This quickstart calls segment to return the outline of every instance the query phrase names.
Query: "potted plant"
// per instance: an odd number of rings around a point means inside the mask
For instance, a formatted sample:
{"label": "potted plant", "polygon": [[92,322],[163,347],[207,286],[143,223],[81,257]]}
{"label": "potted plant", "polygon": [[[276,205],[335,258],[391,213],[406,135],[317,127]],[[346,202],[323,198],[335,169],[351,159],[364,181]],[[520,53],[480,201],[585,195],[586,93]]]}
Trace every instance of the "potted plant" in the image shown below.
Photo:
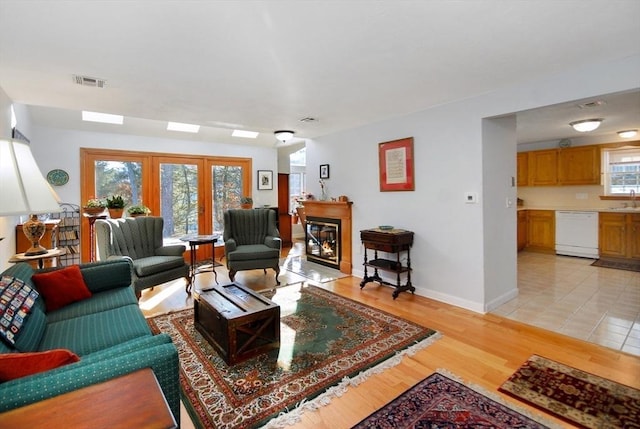
{"label": "potted plant", "polygon": [[87,202],[83,207],[83,211],[90,216],[95,216],[103,212],[106,208],[106,204],[104,200],[97,198],[90,198]]}
{"label": "potted plant", "polygon": [[244,196],[240,198],[241,207],[244,209],[251,209],[253,206],[253,201],[252,197],[248,196]]}
{"label": "potted plant", "polygon": [[138,204],[136,205],[130,206],[127,210],[128,215],[132,217],[145,216],[146,216],[151,212],[149,208],[142,204]]}
{"label": "potted plant", "polygon": [[124,210],[125,202],[123,198],[119,195],[112,195],[111,197],[107,197],[106,201],[106,205],[109,211],[110,217],[115,219],[121,217]]}

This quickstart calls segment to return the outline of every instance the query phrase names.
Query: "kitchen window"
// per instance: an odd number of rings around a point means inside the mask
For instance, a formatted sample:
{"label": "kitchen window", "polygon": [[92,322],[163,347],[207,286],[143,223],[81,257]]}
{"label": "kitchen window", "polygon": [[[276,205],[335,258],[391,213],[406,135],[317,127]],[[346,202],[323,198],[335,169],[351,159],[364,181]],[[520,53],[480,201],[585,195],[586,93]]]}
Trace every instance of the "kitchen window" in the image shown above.
{"label": "kitchen window", "polygon": [[603,156],[604,186],[606,195],[629,195],[630,190],[640,194],[640,147],[627,147],[603,150]]}

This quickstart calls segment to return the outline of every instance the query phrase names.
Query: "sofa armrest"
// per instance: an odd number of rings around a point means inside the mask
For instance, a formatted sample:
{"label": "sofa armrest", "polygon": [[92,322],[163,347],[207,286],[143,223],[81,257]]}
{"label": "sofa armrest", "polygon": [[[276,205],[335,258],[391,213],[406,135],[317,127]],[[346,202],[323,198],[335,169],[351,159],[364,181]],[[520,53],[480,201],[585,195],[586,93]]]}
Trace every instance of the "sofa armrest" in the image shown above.
{"label": "sofa armrest", "polygon": [[225,254],[229,254],[231,252],[236,250],[237,246],[236,240],[232,238],[228,238],[224,243],[225,250]]}
{"label": "sofa armrest", "polygon": [[158,256],[182,256],[186,249],[185,245],[170,245],[166,246],[163,246],[155,250],[155,254]]}
{"label": "sofa armrest", "polygon": [[0,386],[0,413],[85,387],[103,382],[141,369],[150,367],[154,372],[177,422],[180,418],[179,393],[179,367],[177,350],[172,343],[158,342],[158,344],[133,351],[129,353],[102,359],[84,359],[79,362],[49,371],[3,383]]}
{"label": "sofa armrest", "polygon": [[282,247],[282,243],[281,238],[277,237],[270,236],[266,236],[265,239],[264,244],[269,247],[272,248],[277,249],[281,249]]}
{"label": "sofa armrest", "polygon": [[81,271],[88,288],[93,293],[117,288],[130,286],[132,283],[132,265],[129,258],[118,257],[108,260],[80,265]]}

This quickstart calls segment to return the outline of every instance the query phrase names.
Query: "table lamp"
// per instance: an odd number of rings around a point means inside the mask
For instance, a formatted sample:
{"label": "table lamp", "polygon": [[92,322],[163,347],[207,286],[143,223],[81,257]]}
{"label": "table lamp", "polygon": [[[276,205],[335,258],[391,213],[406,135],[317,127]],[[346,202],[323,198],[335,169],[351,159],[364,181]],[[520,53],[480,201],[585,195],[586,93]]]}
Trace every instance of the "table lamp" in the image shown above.
{"label": "table lamp", "polygon": [[59,199],[40,171],[27,143],[13,140],[0,140],[0,196],[3,200],[0,204],[0,216],[20,215],[29,214],[30,219],[23,224],[23,232],[32,245],[25,253],[26,256],[45,254],[48,250],[41,246],[39,242],[46,230],[44,223],[39,220],[37,214],[60,212]]}

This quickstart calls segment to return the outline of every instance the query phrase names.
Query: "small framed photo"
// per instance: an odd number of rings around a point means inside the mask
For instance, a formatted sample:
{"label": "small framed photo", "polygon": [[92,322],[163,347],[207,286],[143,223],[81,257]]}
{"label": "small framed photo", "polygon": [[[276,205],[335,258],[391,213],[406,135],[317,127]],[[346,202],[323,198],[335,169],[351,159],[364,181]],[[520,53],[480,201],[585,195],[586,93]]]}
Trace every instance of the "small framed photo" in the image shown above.
{"label": "small framed photo", "polygon": [[320,179],[329,179],[330,175],[330,168],[329,164],[323,164],[319,166],[319,173]]}
{"label": "small framed photo", "polygon": [[273,190],[273,171],[269,170],[257,170],[257,190]]}

